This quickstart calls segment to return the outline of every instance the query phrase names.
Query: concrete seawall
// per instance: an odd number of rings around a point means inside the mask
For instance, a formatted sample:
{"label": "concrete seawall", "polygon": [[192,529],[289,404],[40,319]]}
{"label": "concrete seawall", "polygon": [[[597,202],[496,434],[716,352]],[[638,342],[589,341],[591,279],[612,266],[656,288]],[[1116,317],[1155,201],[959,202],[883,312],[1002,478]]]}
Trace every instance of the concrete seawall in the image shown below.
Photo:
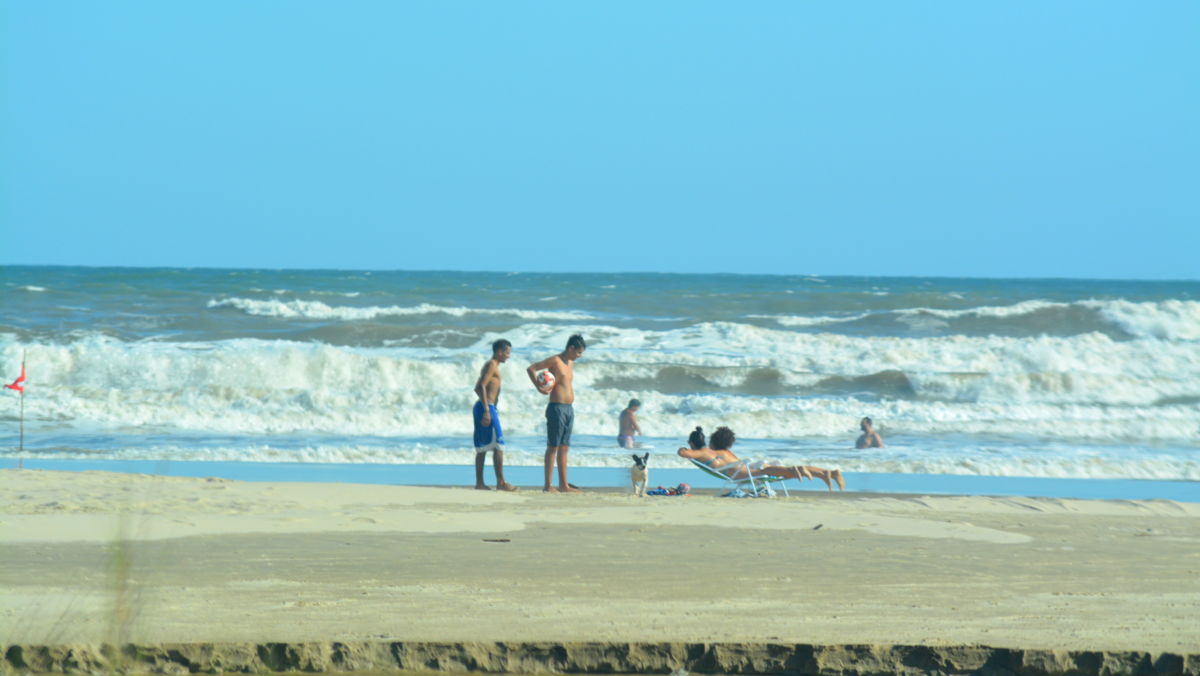
{"label": "concrete seawall", "polygon": [[4,676],[33,673],[115,673],[138,674],[399,671],[518,673],[667,673],[689,672],[723,674],[981,674],[1178,675],[1200,675],[1200,654],[1186,654],[1116,651],[1029,650],[975,646],[852,645],[675,643],[431,642],[306,642],[302,643],[221,643],[58,645],[3,645],[0,673]]}

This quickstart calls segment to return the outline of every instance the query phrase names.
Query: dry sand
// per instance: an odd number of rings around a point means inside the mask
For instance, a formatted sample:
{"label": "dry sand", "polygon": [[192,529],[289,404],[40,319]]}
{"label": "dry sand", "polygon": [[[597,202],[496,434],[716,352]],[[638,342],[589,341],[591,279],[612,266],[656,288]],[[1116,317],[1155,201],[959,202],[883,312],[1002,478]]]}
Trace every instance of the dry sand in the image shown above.
{"label": "dry sand", "polygon": [[822,644],[990,645],[1010,648],[1200,652],[1200,504],[1163,501],[1089,501],[1023,498],[814,495],[772,499],[644,498],[613,492],[576,495],[510,494],[463,489],[335,484],[258,483],[116,474],[2,470],[0,474],[0,634],[8,644],[356,641],[760,642]]}

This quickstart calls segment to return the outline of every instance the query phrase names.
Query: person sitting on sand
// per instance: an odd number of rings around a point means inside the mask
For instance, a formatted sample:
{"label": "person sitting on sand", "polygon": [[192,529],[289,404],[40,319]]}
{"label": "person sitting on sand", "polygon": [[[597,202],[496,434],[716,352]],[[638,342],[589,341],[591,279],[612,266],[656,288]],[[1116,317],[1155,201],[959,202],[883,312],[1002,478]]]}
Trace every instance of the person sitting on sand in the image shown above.
{"label": "person sitting on sand", "polygon": [[705,445],[704,435],[701,427],[697,427],[688,437],[689,446],[678,449],[678,456],[697,460],[732,479],[744,479],[750,476],[772,476],[798,479],[796,480],[818,478],[825,482],[831,492],[835,481],[840,491],[845,489],[845,482],[840,470],[830,470],[813,466],[782,466],[760,462],[747,463],[741,460],[730,450],[736,439],[734,432],[727,427],[720,427],[710,436],[711,449]]}
{"label": "person sitting on sand", "polygon": [[885,447],[881,437],[872,427],[872,420],[868,417],[864,417],[860,422],[860,427],[864,433],[856,440],[856,449],[873,448],[883,448]]}

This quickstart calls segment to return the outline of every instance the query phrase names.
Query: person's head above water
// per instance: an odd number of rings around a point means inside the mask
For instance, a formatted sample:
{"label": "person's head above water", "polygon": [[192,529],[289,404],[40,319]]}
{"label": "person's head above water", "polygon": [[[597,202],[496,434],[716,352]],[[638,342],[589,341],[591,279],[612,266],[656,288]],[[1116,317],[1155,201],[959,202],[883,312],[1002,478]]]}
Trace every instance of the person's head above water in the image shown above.
{"label": "person's head above water", "polygon": [[871,418],[867,417],[863,417],[860,422],[860,427],[864,432],[873,425]]}
{"label": "person's head above water", "polygon": [[701,427],[697,426],[694,431],[691,432],[688,438],[688,443],[690,448],[697,450],[705,447],[706,443],[705,436]]}
{"label": "person's head above water", "polygon": [[727,427],[723,426],[716,429],[710,436],[709,441],[711,448],[715,450],[729,450],[735,442],[736,437],[733,431]]}
{"label": "person's head above water", "polygon": [[627,408],[633,409],[640,408],[641,404],[640,400],[634,398],[629,401]]}

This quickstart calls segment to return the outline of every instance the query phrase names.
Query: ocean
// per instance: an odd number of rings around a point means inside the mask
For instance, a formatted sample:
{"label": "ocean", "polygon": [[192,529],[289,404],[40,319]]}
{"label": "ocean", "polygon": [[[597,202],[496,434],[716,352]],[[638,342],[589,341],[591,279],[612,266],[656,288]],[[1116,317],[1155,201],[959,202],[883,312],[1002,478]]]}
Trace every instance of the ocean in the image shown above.
{"label": "ocean", "polygon": [[[23,453],[18,454],[18,396],[7,389],[0,398],[0,460],[261,463],[351,466],[467,466],[473,462],[470,413],[475,379],[497,337],[514,343],[500,403],[509,466],[540,467],[545,446],[544,399],[526,379],[525,366],[560,351],[571,333],[583,333],[589,347],[577,366],[576,425],[570,464],[582,468],[625,468],[629,453],[616,446],[617,416],[631,397],[643,401],[639,416],[653,468],[686,469],[674,452],[694,427],[730,426],[738,435],[738,455],[843,469],[852,489],[855,475],[913,475],[1200,482],[1200,282],[652,274],[563,274],[46,267],[0,266],[0,377],[9,383],[27,360]],[[887,448],[855,450],[860,417],[872,416]]]}

